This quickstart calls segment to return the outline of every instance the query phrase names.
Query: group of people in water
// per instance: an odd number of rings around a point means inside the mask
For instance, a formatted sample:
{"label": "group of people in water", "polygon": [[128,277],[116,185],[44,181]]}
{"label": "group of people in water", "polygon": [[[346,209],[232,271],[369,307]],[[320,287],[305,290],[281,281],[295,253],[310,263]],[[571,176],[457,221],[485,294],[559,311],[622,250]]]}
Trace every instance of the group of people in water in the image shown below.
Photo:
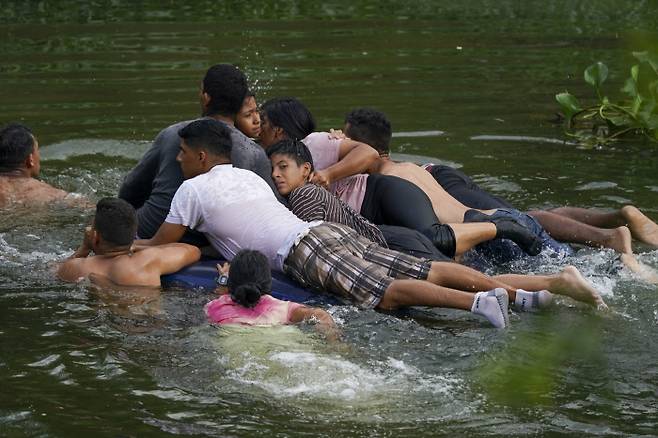
{"label": "group of people in water", "polygon": [[[572,265],[552,275],[488,275],[456,262],[467,250],[500,261],[547,252],[570,254],[574,243],[615,249],[629,268],[652,282],[656,275],[637,261],[630,246],[633,238],[658,248],[658,225],[632,205],[611,213],[569,206],[547,211],[520,212],[506,201],[483,190],[461,171],[447,166],[393,162],[388,155],[392,128],[384,113],[368,108],[353,109],[346,117],[343,131],[318,132],[311,112],[296,98],[274,98],[259,107],[243,73],[233,65],[217,64],[205,72],[200,91],[202,118],[176,123],[161,131],[134,169],[125,177],[117,197],[98,200],[93,222],[85,229],[81,245],[59,266],[58,275],[64,282],[88,278],[93,282],[120,287],[159,287],[161,275],[174,272],[199,260],[202,247],[226,259],[231,265],[218,266],[218,279],[227,293],[205,307],[209,320],[219,323],[259,324],[290,323],[312,319],[327,333],[334,333],[335,325],[327,311],[269,297],[272,270],[281,271],[304,287],[333,295],[362,308],[389,310],[410,306],[444,307],[467,310],[484,317],[496,328],[509,325],[508,306],[518,311],[535,311],[550,304],[555,293],[602,308],[607,308],[601,296]],[[16,123],[5,126],[0,133],[0,207],[56,202],[77,202],[73,196],[38,180],[40,161],[38,140],[27,127]]]}

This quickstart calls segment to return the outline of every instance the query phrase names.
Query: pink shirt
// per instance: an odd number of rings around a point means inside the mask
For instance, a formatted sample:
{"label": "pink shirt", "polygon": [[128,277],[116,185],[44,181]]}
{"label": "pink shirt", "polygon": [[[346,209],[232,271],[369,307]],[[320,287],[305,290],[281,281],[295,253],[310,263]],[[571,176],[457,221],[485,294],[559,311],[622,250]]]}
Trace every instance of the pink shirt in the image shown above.
{"label": "pink shirt", "polygon": [[303,305],[297,303],[279,300],[269,295],[263,295],[257,304],[254,308],[246,308],[234,302],[228,293],[206,304],[204,310],[209,320],[214,323],[223,324],[264,325],[273,325],[286,324],[290,323],[291,312]]}
{"label": "pink shirt", "polygon": [[[339,150],[342,140],[338,139],[332,139],[328,133],[324,132],[316,132],[308,135],[303,141],[310,151],[314,162],[315,169],[320,170],[326,169],[339,161]],[[359,213],[364,199],[367,183],[368,175],[364,174],[358,174],[332,183],[328,190]]]}

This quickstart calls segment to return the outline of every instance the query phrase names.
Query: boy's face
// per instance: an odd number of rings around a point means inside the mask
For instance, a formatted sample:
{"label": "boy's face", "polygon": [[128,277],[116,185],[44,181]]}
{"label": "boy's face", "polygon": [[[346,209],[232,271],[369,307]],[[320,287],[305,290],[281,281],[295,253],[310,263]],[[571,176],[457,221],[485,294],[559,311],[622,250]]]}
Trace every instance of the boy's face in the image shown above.
{"label": "boy's face", "polygon": [[261,131],[261,123],[259,111],[254,96],[250,96],[245,99],[241,108],[236,117],[236,127],[247,136],[251,138],[258,138]]}
{"label": "boy's face", "polygon": [[278,191],[283,196],[287,196],[293,190],[304,185],[308,180],[311,169],[310,163],[304,163],[300,165],[290,156],[282,154],[273,154],[270,158],[272,165],[272,177]]}
{"label": "boy's face", "polygon": [[192,178],[204,172],[203,171],[202,161],[200,157],[200,153],[186,145],[185,141],[181,140],[179,152],[176,158],[180,165],[184,178],[187,179]]}

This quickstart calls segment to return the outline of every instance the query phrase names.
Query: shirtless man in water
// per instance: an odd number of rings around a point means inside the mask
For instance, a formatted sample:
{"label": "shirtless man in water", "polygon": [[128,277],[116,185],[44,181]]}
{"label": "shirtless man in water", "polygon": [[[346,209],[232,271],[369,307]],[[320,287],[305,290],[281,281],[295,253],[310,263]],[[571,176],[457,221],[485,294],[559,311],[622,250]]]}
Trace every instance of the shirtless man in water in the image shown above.
{"label": "shirtless man in water", "polygon": [[63,190],[55,188],[37,179],[40,172],[40,160],[39,143],[29,128],[16,122],[3,127],[0,131],[0,208],[13,205],[44,205],[52,202],[65,200],[70,194]]}
{"label": "shirtless man in water", "polygon": [[86,229],[82,243],[72,256],[60,265],[58,271],[59,278],[65,281],[74,282],[86,278],[105,286],[160,286],[160,276],[175,272],[188,265],[197,261],[201,257],[198,247],[183,243],[174,243],[140,249],[132,249],[137,226],[137,217],[134,208],[125,201],[115,198],[104,198],[98,202],[92,226]]}

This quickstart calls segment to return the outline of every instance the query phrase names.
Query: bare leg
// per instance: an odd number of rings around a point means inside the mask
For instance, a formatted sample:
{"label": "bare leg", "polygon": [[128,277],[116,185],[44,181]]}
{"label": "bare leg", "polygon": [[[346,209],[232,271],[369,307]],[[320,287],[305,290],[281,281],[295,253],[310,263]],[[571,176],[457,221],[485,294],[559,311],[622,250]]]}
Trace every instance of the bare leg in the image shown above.
{"label": "bare leg", "polygon": [[623,264],[629,268],[633,272],[641,279],[649,283],[654,284],[658,284],[658,274],[654,270],[638,261],[633,254],[622,254],[620,258]]}
{"label": "bare leg", "polygon": [[638,208],[629,205],[624,207],[620,211],[620,213],[624,218],[634,238],[640,241],[658,248],[658,225],[641,212]]}
{"label": "bare leg", "polygon": [[444,287],[436,285],[426,281],[418,280],[396,280],[391,283],[377,307],[384,310],[393,310],[401,307],[416,306],[441,307],[470,310],[473,303],[474,295],[470,293]]}
{"label": "bare leg", "polygon": [[533,276],[513,274],[507,274],[496,276],[495,279],[502,281],[515,287],[531,291],[535,291],[544,289],[556,294],[567,296],[576,300],[596,306],[599,309],[608,309],[600,295],[587,280],[583,278],[579,271],[574,266],[566,266],[559,274],[549,275],[539,275]]}
{"label": "bare leg", "polygon": [[627,221],[626,220],[619,211],[610,212],[606,212],[594,209],[590,209],[575,207],[561,207],[549,211],[562,216],[568,217],[575,220],[595,227],[604,228],[615,228],[621,226],[626,225]]}
{"label": "bare leg", "polygon": [[473,294],[436,285],[426,281],[416,280],[394,280],[389,286],[377,307],[383,310],[393,310],[401,307],[414,306],[445,307],[467,310],[487,318],[495,327],[502,328],[508,326],[508,296],[505,290],[499,288],[494,290],[481,292]]}
{"label": "bare leg", "polygon": [[497,233],[496,226],[492,223],[479,222],[481,223],[476,223],[446,224],[454,231],[456,245],[455,252],[455,257],[462,254],[478,244],[495,238]]}
{"label": "bare leg", "polygon": [[612,228],[626,225],[630,230],[633,238],[658,248],[658,225],[644,214],[636,207],[628,205],[617,211],[611,212],[603,212],[593,209],[588,209],[572,207],[562,207],[550,211],[556,214],[568,217],[592,226],[604,228]]}
{"label": "bare leg", "polygon": [[586,244],[590,246],[610,248],[622,253],[632,254],[631,239],[631,234],[628,228],[623,225],[613,229],[600,228],[589,225],[571,218],[571,217],[558,214],[553,211],[531,211],[527,213],[536,218],[545,229],[554,239],[565,242]]}
{"label": "bare leg", "polygon": [[456,263],[446,262],[433,262],[427,280],[429,282],[444,287],[457,289],[461,291],[476,292],[491,290],[497,288],[502,288],[506,290],[509,296],[510,300],[514,300],[516,296],[516,288],[505,282],[501,279],[489,276],[471,268]]}

